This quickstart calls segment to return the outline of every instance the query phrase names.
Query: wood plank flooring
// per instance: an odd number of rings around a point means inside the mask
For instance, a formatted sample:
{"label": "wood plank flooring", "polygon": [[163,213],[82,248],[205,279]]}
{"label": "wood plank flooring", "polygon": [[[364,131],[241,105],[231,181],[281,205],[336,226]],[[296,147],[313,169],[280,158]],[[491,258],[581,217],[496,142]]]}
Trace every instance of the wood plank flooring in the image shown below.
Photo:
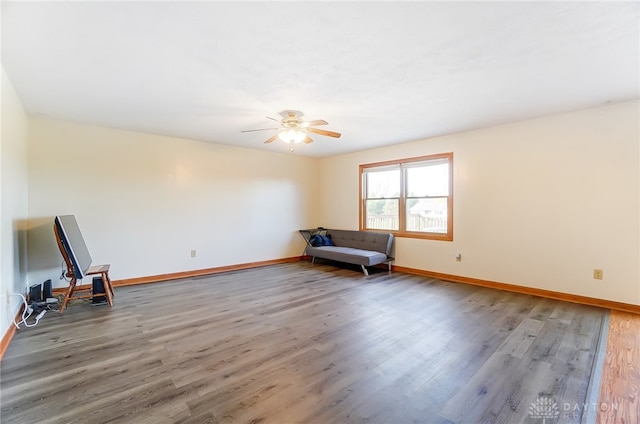
{"label": "wood plank flooring", "polygon": [[611,311],[608,345],[606,351],[606,358],[603,370],[602,385],[597,409],[598,413],[598,423],[605,424],[634,424],[640,422],[640,316],[624,312]]}
{"label": "wood plank flooring", "polygon": [[[1,362],[1,423],[19,423],[495,423],[539,423],[546,416],[548,423],[580,423],[601,328],[606,310],[401,273],[374,271],[367,277],[353,269],[299,262],[147,285],[117,288],[113,308],[82,302],[71,304],[64,314],[48,313],[38,327],[18,331]],[[548,409],[531,413],[532,406],[545,404]]]}

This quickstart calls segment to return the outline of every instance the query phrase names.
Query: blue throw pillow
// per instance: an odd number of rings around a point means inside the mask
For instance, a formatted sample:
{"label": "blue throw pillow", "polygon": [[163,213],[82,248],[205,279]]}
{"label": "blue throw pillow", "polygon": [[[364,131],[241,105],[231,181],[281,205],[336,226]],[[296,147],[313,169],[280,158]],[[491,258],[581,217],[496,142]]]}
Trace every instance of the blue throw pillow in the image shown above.
{"label": "blue throw pillow", "polygon": [[309,243],[314,247],[325,246],[335,246],[335,245],[332,240],[330,235],[326,235],[316,234],[309,239]]}

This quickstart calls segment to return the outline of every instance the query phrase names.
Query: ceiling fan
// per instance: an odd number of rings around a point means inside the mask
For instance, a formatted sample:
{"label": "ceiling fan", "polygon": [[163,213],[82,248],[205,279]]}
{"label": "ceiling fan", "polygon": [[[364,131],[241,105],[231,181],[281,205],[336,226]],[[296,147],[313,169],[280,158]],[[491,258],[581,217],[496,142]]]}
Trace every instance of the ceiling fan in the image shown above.
{"label": "ceiling fan", "polygon": [[327,121],[321,120],[305,121],[302,119],[303,113],[295,110],[286,110],[279,113],[283,118],[279,120],[268,116],[266,118],[280,123],[280,127],[245,130],[240,132],[249,132],[271,130],[279,130],[279,132],[265,141],[265,143],[270,143],[274,141],[278,138],[284,142],[290,144],[295,144],[303,142],[308,144],[314,141],[309,135],[310,133],[337,138],[341,137],[341,133],[315,128],[313,127],[324,125],[328,125]]}

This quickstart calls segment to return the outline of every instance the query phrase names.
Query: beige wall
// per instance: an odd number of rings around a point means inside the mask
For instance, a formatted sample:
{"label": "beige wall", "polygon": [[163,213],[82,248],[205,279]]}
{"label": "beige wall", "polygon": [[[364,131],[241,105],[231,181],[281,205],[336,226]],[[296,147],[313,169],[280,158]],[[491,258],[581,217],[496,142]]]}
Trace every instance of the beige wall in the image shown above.
{"label": "beige wall", "polygon": [[[358,164],[454,151],[454,242],[446,242],[402,238],[395,241],[396,264],[402,266],[636,304],[640,304],[640,252],[639,101],[634,101],[508,125],[328,158],[321,160],[323,219],[321,225],[331,228],[357,229],[358,225]],[[593,268],[604,269],[604,279],[600,281],[592,279]],[[462,254],[462,263],[454,261],[457,252]]]}
{"label": "beige wall", "polygon": [[[55,215],[70,214],[75,215],[95,264],[111,263],[113,279],[141,277],[297,256],[303,252],[304,244],[297,231],[318,220],[312,206],[317,187],[315,169],[318,161],[287,154],[279,154],[174,138],[109,129],[32,117],[29,122],[29,258],[30,278],[52,278],[60,286],[61,259],[53,238],[52,223]],[[189,257],[192,249],[198,251],[195,258]]]}
{"label": "beige wall", "polygon": [[5,334],[18,310],[20,303],[19,297],[9,297],[11,293],[26,293],[26,240],[24,226],[27,216],[27,116],[11,82],[3,69],[0,84],[1,97],[0,174],[0,337]]}

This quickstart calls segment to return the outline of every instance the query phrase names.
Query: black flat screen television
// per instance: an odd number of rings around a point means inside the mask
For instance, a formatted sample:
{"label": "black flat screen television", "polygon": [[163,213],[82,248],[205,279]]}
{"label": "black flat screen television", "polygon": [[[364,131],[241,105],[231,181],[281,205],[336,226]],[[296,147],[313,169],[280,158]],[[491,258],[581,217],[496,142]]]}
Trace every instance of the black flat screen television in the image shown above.
{"label": "black flat screen television", "polygon": [[60,216],[56,216],[54,221],[59,235],[66,252],[72,262],[74,275],[78,279],[84,278],[88,269],[92,263],[92,259],[79,228],[74,215],[64,215]]}

